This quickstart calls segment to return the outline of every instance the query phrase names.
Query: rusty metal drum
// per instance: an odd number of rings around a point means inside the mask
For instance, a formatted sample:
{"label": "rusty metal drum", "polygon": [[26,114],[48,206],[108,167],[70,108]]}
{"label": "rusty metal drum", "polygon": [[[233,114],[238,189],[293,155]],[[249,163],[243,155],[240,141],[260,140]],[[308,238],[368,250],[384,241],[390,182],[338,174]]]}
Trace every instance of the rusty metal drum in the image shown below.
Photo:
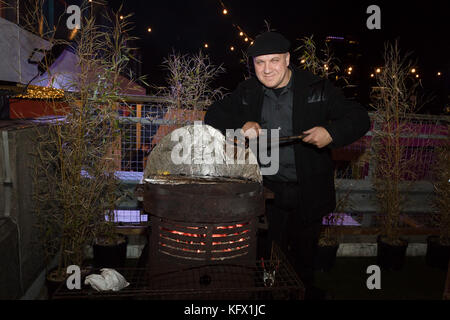
{"label": "rusty metal drum", "polygon": [[155,176],[145,180],[144,188],[144,210],[150,214],[151,227],[149,264],[150,274],[155,275],[200,266],[219,264],[223,263],[241,265],[254,265],[256,258],[256,242],[257,218],[264,213],[263,187],[260,183],[236,178],[210,177]]}

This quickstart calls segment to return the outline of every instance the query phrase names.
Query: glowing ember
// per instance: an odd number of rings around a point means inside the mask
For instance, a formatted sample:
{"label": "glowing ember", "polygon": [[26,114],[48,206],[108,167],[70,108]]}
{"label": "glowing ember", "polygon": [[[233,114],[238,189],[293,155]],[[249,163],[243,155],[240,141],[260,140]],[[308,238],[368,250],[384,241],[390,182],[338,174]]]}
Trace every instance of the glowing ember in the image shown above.
{"label": "glowing ember", "polygon": [[226,226],[219,226],[215,228],[217,229],[227,229],[240,228],[249,224],[248,221],[247,223],[241,224],[232,225]]}
{"label": "glowing ember", "polygon": [[183,248],[171,246],[170,245],[159,242],[159,245],[162,247],[166,247],[175,250],[179,250],[187,252],[196,253],[203,253],[207,252],[205,250],[193,249]]}
{"label": "glowing ember", "polygon": [[191,245],[206,245],[206,243],[204,242],[186,241],[182,241],[184,240],[170,238],[165,236],[161,234],[160,233],[160,238],[171,241],[184,244]]}
{"label": "glowing ember", "polygon": [[236,236],[244,234],[249,232],[251,230],[245,229],[247,230],[242,230],[244,231],[228,234],[213,234],[212,237],[214,238],[219,237],[223,237]]}
{"label": "glowing ember", "polygon": [[246,245],[239,247],[228,248],[219,250],[212,250],[211,252],[215,253],[224,252],[230,252],[244,249],[245,248],[249,247],[248,243],[247,245]]}
{"label": "glowing ember", "polygon": [[161,230],[164,231],[174,234],[191,237],[202,238],[206,238],[206,234],[196,234],[183,232],[175,230],[171,230],[163,227],[160,227]]}
{"label": "glowing ember", "polygon": [[250,237],[245,237],[247,238],[241,238],[237,240],[232,241],[234,240],[232,240],[223,242],[212,242],[212,245],[221,245],[237,243],[245,241],[250,239],[248,238]]}

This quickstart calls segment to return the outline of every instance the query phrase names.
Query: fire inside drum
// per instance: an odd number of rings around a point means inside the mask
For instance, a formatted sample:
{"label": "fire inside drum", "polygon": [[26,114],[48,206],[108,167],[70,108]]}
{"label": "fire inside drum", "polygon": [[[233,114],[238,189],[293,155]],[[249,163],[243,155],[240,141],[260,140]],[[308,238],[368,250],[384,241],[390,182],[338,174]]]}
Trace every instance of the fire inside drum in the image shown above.
{"label": "fire inside drum", "polygon": [[[253,284],[253,275],[249,272],[244,272],[247,266],[254,266],[256,259],[256,244],[257,218],[264,213],[264,202],[261,172],[252,151],[238,146],[236,154],[245,155],[246,163],[234,163],[228,156],[225,138],[218,130],[206,125],[191,125],[173,131],[187,135],[191,144],[187,145],[191,162],[178,164],[173,162],[173,151],[181,142],[168,133],[154,149],[148,159],[143,179],[144,199],[144,210],[150,214],[151,230],[148,270],[153,288],[191,289],[198,287],[218,288],[231,285],[230,274],[236,274],[238,286]],[[204,161],[206,149],[214,153],[208,155],[219,161],[213,163]],[[232,272],[218,272],[226,265],[237,269]]]}
{"label": "fire inside drum", "polygon": [[263,192],[261,184],[234,178],[204,177],[186,177],[158,176],[151,179],[147,179],[144,188],[144,211],[151,213],[152,220],[151,248],[149,265],[152,275],[189,266],[195,266],[226,262],[247,265],[253,265],[256,259],[256,241],[257,217],[264,212]]}

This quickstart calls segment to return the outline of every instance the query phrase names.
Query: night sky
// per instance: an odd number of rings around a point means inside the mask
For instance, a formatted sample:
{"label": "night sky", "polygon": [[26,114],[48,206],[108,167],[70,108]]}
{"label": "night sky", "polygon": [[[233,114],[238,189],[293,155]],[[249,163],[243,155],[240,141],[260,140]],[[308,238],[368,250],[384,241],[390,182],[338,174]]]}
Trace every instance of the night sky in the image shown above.
{"label": "night sky", "polygon": [[[251,38],[266,30],[265,20],[269,22],[271,28],[285,35],[291,41],[293,49],[299,46],[299,38],[312,35],[319,42],[329,35],[336,36],[353,37],[358,41],[361,58],[356,66],[365,70],[381,64],[384,41],[399,39],[401,47],[404,51],[414,51],[423,80],[434,78],[438,70],[444,73],[442,79],[448,88],[450,68],[450,1],[335,1],[315,0],[311,1],[223,0],[222,2],[230,13],[226,16],[222,14],[222,8],[219,0],[174,0],[170,1],[136,0],[121,1],[109,0],[110,7],[117,8],[123,2],[123,14],[135,13],[131,20],[135,25],[134,35],[139,37],[138,45],[142,51],[142,72],[148,75],[149,83],[162,84],[164,75],[161,65],[164,58],[173,50],[182,53],[194,53],[201,49],[207,52],[215,64],[223,64],[227,71],[217,82],[232,90],[244,77],[244,67],[239,62],[241,50],[245,50],[247,44],[242,40],[233,24],[240,25]],[[377,4],[381,10],[381,30],[369,30],[366,26],[366,21],[369,16],[365,11],[370,4]],[[233,53],[229,49],[230,45],[237,48]],[[203,43],[208,43],[209,49],[203,49]],[[147,32],[148,27],[152,27],[152,33]]]}

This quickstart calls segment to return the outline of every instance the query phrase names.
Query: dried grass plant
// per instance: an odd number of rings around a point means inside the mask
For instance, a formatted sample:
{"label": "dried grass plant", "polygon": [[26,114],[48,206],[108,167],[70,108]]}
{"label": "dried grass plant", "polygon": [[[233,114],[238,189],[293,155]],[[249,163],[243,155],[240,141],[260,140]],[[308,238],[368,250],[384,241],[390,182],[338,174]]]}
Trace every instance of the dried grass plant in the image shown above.
{"label": "dried grass plant", "polygon": [[[327,79],[331,76],[336,74],[340,72],[339,61],[334,55],[326,42],[323,49],[318,50],[317,44],[313,38],[313,34],[309,37],[304,37],[300,40],[302,44],[293,51],[301,51],[301,55],[298,59],[300,67],[310,71],[314,74],[320,77]],[[346,77],[340,76],[345,81]]]}
{"label": "dried grass plant", "polygon": [[436,158],[433,183],[435,196],[433,203],[436,211],[433,215],[433,221],[439,229],[439,240],[440,244],[450,246],[450,134],[450,125],[447,125],[447,138],[442,146],[441,146],[436,149]]}
{"label": "dried grass plant", "polygon": [[219,88],[213,89],[211,86],[213,81],[226,70],[222,66],[213,65],[208,55],[200,51],[196,54],[191,55],[172,52],[163,62],[163,67],[168,73],[166,79],[167,87],[156,87],[158,92],[157,95],[165,99],[171,109],[196,110],[205,110],[214,100],[223,98],[223,88]]}
{"label": "dried grass plant", "polygon": [[[115,175],[116,165],[114,151],[120,135],[118,120],[117,104],[122,101],[121,94],[124,88],[119,76],[126,68],[127,64],[132,57],[133,50],[126,45],[132,38],[128,35],[131,27],[126,17],[122,20],[117,13],[109,15],[111,27],[96,24],[95,18],[89,15],[84,15],[81,28],[69,44],[79,60],[78,69],[67,85],[65,97],[64,117],[50,126],[49,130],[36,135],[37,157],[34,178],[34,199],[47,261],[59,253],[58,268],[60,275],[65,275],[65,268],[70,264],[82,265],[85,255],[85,248],[96,239],[106,239],[110,244],[118,240],[114,224],[114,210],[122,195],[120,191],[120,182]],[[89,10],[86,3],[82,10]]]}
{"label": "dried grass plant", "polygon": [[[307,70],[316,75],[327,80],[332,75],[339,72],[338,60],[333,54],[326,43],[324,49],[318,50],[316,43],[312,36],[309,37],[303,37],[301,40],[301,45],[293,51],[302,51],[301,55],[298,60],[300,61],[300,67]],[[351,206],[350,195],[350,189],[346,189],[344,195],[338,198],[335,210],[335,212],[324,217],[325,223],[319,238],[319,246],[332,246],[337,245],[340,241],[341,234],[339,226],[342,225],[344,217],[343,212]],[[338,182],[335,182],[336,189],[338,186]],[[347,168],[347,173],[351,168]]]}
{"label": "dried grass plant", "polygon": [[21,10],[23,13],[20,17],[20,23],[21,27],[30,32],[35,34],[44,39],[51,41],[52,43],[56,40],[55,35],[57,29],[59,25],[65,23],[64,15],[59,16],[53,27],[51,28],[46,17],[46,13],[45,4],[46,0],[30,0],[26,1],[20,1]]}
{"label": "dried grass plant", "polygon": [[384,66],[376,79],[378,88],[372,94],[372,105],[374,109],[374,125],[372,145],[372,158],[375,164],[374,174],[372,180],[375,191],[381,225],[382,240],[392,245],[398,245],[402,243],[399,232],[400,224],[400,217],[404,206],[405,192],[414,180],[415,174],[410,169],[415,157],[407,157],[402,139],[406,137],[414,137],[416,134],[409,124],[408,117],[419,109],[418,99],[420,82],[412,77],[410,71],[415,64],[410,58],[410,54],[402,55],[397,40],[393,43],[386,43],[384,53]]}
{"label": "dried grass plant", "polygon": [[350,195],[351,189],[347,188],[342,196],[337,199],[337,203],[334,212],[324,217],[324,221],[325,223],[320,235],[318,244],[321,246],[334,246],[339,244],[341,240],[342,234],[341,229],[345,218],[344,214],[345,210],[348,210],[351,206],[351,202]]}

